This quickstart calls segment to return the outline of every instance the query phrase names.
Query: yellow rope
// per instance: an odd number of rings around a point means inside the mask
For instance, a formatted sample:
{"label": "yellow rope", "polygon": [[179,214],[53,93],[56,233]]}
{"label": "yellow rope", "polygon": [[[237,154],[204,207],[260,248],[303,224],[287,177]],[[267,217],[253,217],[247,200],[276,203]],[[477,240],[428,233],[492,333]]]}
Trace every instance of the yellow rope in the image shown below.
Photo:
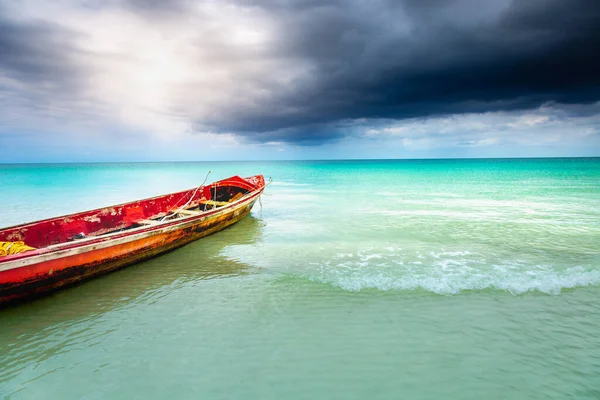
{"label": "yellow rope", "polygon": [[0,242],[0,256],[6,256],[10,255],[24,252],[32,250],[35,250],[35,248],[26,245],[21,240],[17,242]]}

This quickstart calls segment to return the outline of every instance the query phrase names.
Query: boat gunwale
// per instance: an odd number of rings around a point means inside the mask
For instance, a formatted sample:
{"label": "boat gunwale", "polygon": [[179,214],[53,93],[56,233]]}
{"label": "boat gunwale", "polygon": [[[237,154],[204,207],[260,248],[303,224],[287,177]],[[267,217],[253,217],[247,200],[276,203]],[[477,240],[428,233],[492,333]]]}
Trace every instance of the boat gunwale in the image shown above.
{"label": "boat gunwale", "polygon": [[[36,250],[5,256],[0,258],[0,272],[26,266],[24,265],[18,265],[12,266],[7,264],[18,261],[25,261],[36,257],[45,256],[62,251],[72,250],[92,244],[97,244],[145,233],[150,233],[179,225],[183,225],[189,222],[202,221],[209,217],[215,217],[242,206],[258,196],[264,191],[265,185],[259,188],[246,194],[239,199],[229,204],[209,211],[205,211],[196,215],[185,215],[179,218],[162,221],[157,221],[150,225],[144,225],[130,229],[126,231],[119,231],[99,236],[89,236],[85,238],[70,242],[64,242],[36,249]],[[137,201],[144,201],[162,197],[167,195],[163,195]],[[66,217],[77,214],[68,214],[63,217]],[[24,224],[16,226],[26,226],[32,224]],[[95,210],[81,212],[83,213],[90,212]],[[34,222],[34,223],[43,222],[44,220]],[[133,203],[129,202],[121,205]],[[96,210],[101,210],[104,208],[100,208]]]}

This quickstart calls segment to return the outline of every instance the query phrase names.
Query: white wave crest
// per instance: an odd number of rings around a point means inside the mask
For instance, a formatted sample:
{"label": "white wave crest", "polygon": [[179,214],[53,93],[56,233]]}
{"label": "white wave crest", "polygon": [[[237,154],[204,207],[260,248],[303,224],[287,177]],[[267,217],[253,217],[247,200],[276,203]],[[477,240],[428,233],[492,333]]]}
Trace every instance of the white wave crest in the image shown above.
{"label": "white wave crest", "polygon": [[452,269],[446,272],[443,267],[435,271],[427,270],[418,272],[404,270],[404,275],[383,270],[369,270],[364,268],[340,269],[323,269],[317,274],[304,275],[310,280],[333,285],[342,289],[353,292],[372,289],[383,291],[405,291],[424,290],[438,294],[447,295],[457,294],[466,291],[491,289],[506,291],[516,295],[536,291],[552,295],[560,294],[562,290],[580,287],[592,286],[600,284],[600,270],[596,269],[587,270],[582,267],[569,268],[563,271],[555,271],[549,268],[542,268],[538,267],[531,270],[523,271],[507,270],[503,268],[494,268],[484,271],[471,268],[463,268],[462,272]]}

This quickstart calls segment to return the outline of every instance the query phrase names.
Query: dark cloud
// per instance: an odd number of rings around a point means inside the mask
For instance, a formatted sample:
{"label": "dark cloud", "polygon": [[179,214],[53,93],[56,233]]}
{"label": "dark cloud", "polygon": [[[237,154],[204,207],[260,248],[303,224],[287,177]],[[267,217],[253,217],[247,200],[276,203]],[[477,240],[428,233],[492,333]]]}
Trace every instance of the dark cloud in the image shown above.
{"label": "dark cloud", "polygon": [[43,22],[31,23],[18,23],[0,19],[0,71],[3,76],[27,83],[50,83],[54,82],[64,84],[81,71],[65,57],[71,51],[70,44],[73,33],[58,26]]}
{"label": "dark cloud", "polygon": [[[477,0],[355,0],[351,1],[285,0],[258,0],[209,3],[227,9],[233,7],[264,15],[276,26],[275,35],[259,47],[238,47],[226,45],[227,26],[212,26],[210,16],[197,11],[204,2],[180,0],[85,1],[86,6],[100,13],[118,8],[150,20],[195,21],[198,31],[189,34],[203,57],[239,68],[238,82],[233,79],[235,100],[221,102],[218,107],[200,117],[189,111],[194,108],[177,101],[168,112],[192,119],[199,129],[234,133],[254,142],[290,142],[310,145],[338,139],[347,133],[340,121],[359,119],[399,119],[461,113],[527,109],[554,102],[575,105],[600,101],[600,2],[593,0],[541,0],[515,1],[503,0],[484,2]],[[8,11],[4,8],[0,13],[0,73],[23,84],[47,85],[61,95],[82,96],[86,73],[74,60],[73,37],[81,33],[70,32],[56,25],[34,21],[18,23],[2,16]],[[301,66],[307,71],[282,84],[281,76],[287,71],[275,70],[256,71],[258,66],[247,61],[256,60],[281,60]],[[182,86],[181,92],[202,92],[203,87]],[[252,90],[265,94],[255,98],[244,97]]]}
{"label": "dark cloud", "polygon": [[87,80],[87,71],[78,63],[83,55],[74,45],[74,41],[81,35],[59,25],[43,21],[14,21],[6,18],[6,9],[0,8],[0,109],[10,115],[0,114],[0,127],[15,126],[9,121],[21,114],[32,123],[37,117],[41,120],[68,115],[76,108],[82,117],[89,112],[90,106],[95,106],[84,91]]}
{"label": "dark cloud", "polygon": [[[532,108],[548,102],[583,103],[600,100],[600,3],[592,0],[560,1],[535,0],[526,2],[515,1],[502,8],[479,15],[467,7],[469,2],[454,1],[354,2],[279,2],[276,7],[270,2],[254,2],[255,6],[275,10],[276,17],[284,22],[278,44],[279,52],[310,62],[314,67],[312,80],[298,83],[297,90],[277,96],[277,103],[299,111],[292,116],[267,107],[259,114],[246,115],[238,109],[237,117],[220,123],[221,129],[246,133],[251,137],[257,132],[274,130],[308,124],[326,124],[349,118],[405,118],[450,113],[478,112]],[[475,9],[481,4],[470,2]],[[289,140],[299,140],[295,134]]]}

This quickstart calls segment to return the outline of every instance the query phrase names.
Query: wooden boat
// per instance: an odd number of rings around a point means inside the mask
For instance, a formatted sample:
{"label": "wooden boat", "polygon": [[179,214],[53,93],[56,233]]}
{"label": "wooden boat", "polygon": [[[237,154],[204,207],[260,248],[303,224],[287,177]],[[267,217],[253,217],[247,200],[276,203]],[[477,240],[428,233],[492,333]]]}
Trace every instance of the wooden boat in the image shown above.
{"label": "wooden boat", "polygon": [[262,175],[245,178],[235,176],[197,188],[142,200],[0,229],[0,242],[10,242],[8,246],[30,246],[30,250],[0,257],[0,307],[16,301],[38,296],[92,277],[112,271],[171,250],[230,226],[248,214],[264,189],[265,181]]}

